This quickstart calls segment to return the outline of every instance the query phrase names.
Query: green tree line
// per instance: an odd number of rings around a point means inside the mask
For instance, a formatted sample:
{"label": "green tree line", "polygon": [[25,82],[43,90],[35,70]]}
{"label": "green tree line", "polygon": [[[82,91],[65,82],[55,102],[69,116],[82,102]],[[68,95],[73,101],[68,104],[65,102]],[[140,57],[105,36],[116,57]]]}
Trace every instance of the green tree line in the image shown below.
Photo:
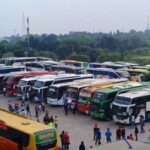
{"label": "green tree line", "polygon": [[4,40],[0,42],[0,57],[14,56],[21,57],[26,55],[31,56],[44,56],[53,58],[54,60],[69,59],[73,59],[83,61],[92,62],[115,61],[124,61],[137,62],[143,64],[150,63],[150,30],[142,31],[138,31],[132,30],[127,33],[118,31],[113,33],[114,32],[106,33],[100,33],[78,32],[71,32],[68,34],[60,35],[50,34],[34,35],[30,34],[30,38],[29,49],[26,36],[13,36],[8,39],[10,40]]}

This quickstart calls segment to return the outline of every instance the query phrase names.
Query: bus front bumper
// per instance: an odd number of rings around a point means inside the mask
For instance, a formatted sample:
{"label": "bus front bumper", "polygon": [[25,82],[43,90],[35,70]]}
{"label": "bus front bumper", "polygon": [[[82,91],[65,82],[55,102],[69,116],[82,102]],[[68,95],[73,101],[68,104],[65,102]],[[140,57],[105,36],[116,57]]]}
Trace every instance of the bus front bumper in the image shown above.
{"label": "bus front bumper", "polygon": [[91,112],[90,115],[92,118],[101,120],[105,120],[106,119],[104,113]]}
{"label": "bus front bumper", "polygon": [[78,104],[78,112],[86,114],[89,114],[90,113],[90,109],[89,106],[86,105],[86,106]]}
{"label": "bus front bumper", "polygon": [[117,117],[113,115],[113,120],[117,123],[126,124],[130,124],[129,117],[126,119],[122,119]]}

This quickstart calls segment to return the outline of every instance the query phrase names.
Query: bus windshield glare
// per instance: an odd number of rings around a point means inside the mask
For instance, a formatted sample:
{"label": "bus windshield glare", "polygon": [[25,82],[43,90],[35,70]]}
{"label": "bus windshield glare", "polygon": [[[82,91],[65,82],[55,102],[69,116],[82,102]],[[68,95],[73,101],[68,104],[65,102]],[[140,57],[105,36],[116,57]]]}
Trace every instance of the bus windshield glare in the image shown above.
{"label": "bus windshield glare", "polygon": [[22,80],[20,80],[18,84],[18,86],[26,86],[27,84],[27,82]]}
{"label": "bus windshield glare", "polygon": [[83,101],[88,101],[88,98],[90,97],[83,96],[79,96],[79,102],[80,100]]}
{"label": "bus windshield glare", "polygon": [[47,97],[52,98],[57,98],[57,90],[56,89],[51,87],[51,89],[50,87],[47,93]]}
{"label": "bus windshield glare", "polygon": [[98,100],[99,101],[106,100],[107,99],[107,95],[103,93],[98,92],[100,93],[95,93],[93,96],[93,100]]}
{"label": "bus windshield glare", "polygon": [[128,105],[131,103],[131,99],[126,97],[118,96],[114,99],[114,102],[119,104]]}
{"label": "bus windshield glare", "polygon": [[44,82],[40,81],[36,81],[34,84],[34,87],[39,88],[43,87],[44,86]]}
{"label": "bus windshield glare", "polygon": [[8,83],[12,83],[14,81],[14,77],[9,77],[7,80]]}

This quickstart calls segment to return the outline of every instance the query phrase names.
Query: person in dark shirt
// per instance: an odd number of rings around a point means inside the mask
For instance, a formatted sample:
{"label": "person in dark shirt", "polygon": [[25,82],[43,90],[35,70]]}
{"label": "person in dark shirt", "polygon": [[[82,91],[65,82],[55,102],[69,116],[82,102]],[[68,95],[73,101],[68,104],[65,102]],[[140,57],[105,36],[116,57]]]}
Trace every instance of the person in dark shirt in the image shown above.
{"label": "person in dark shirt", "polygon": [[81,141],[81,143],[79,147],[79,150],[85,150],[85,146],[83,141]]}

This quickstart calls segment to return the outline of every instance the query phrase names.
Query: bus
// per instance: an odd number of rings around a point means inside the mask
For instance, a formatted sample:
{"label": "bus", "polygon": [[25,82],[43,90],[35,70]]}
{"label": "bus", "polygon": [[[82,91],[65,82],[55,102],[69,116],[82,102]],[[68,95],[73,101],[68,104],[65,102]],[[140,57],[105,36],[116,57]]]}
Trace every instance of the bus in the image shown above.
{"label": "bus", "polygon": [[[93,86],[103,85],[108,84],[114,82],[119,82],[122,80],[118,79],[100,79],[102,80],[98,79],[93,79],[93,80],[81,83],[74,84],[70,86],[67,87],[66,94],[66,101],[70,100],[71,101],[74,103],[75,103],[76,107],[76,109],[78,108],[78,104],[79,94],[82,89],[86,87]],[[125,81],[127,81],[126,79]]]}
{"label": "bus", "polygon": [[31,120],[24,116],[4,110],[5,109],[0,109],[0,149],[3,150],[59,150],[59,137],[57,132],[56,129],[43,124],[36,121]]}
{"label": "bus", "polygon": [[101,120],[112,120],[112,109],[111,111],[110,106],[113,100],[117,94],[123,92],[121,93],[126,92],[130,90],[138,89],[150,86],[150,83],[140,84],[142,83],[136,82],[131,81],[126,83],[121,83],[117,85],[112,85],[114,86],[105,89],[97,90],[95,92],[92,97],[91,102],[91,109],[90,116],[93,118]]}
{"label": "bus", "polygon": [[17,72],[13,72],[6,74],[0,74],[0,93],[4,92],[3,91],[3,87],[4,89],[6,85],[6,82],[9,76],[10,77],[12,75],[23,74],[21,73],[26,73],[29,71],[21,71]]}
{"label": "bus", "polygon": [[95,85],[87,87],[86,87],[82,89],[81,90],[79,94],[78,105],[78,112],[86,114],[90,114],[91,107],[90,106],[91,101],[92,97],[96,90],[104,89],[112,86],[117,84],[118,85],[124,83],[128,82],[126,81],[128,80],[121,80],[121,79],[117,81],[108,81],[108,83],[102,84],[104,83],[100,84],[99,84],[95,86]]}
{"label": "bus", "polygon": [[149,73],[149,71],[145,69],[124,69],[122,70],[127,71],[130,75],[130,80],[133,81],[138,81],[139,83],[140,79],[140,75],[144,75]]}
{"label": "bus", "polygon": [[93,75],[83,75],[67,74],[61,74],[56,76],[52,78],[50,78],[40,79],[36,81],[32,87],[35,95],[35,100],[38,100],[40,96],[40,99],[47,101],[47,92],[50,85],[61,83],[70,82],[76,80],[89,78],[93,78]]}
{"label": "bus", "polygon": [[66,73],[70,73],[73,74],[71,73],[76,74],[85,74],[85,69],[83,67],[79,67],[66,65],[51,65],[51,71],[61,71]]}
{"label": "bus", "polygon": [[38,79],[46,78],[50,77],[48,78],[53,77],[57,75],[40,75],[42,76],[37,76],[26,78],[24,78],[20,79],[20,80],[16,86],[17,91],[16,92],[16,96],[19,98],[26,97],[27,91],[30,90],[31,92],[31,88]]}
{"label": "bus", "polygon": [[26,67],[22,66],[16,67],[18,66],[13,67],[15,66],[2,66],[4,67],[0,67],[0,74],[5,74],[9,73],[14,72],[26,71],[27,70]]}
{"label": "bus", "polygon": [[64,60],[60,63],[66,64],[64,65],[69,65],[73,66],[78,67],[86,68],[88,64],[87,62],[78,61],[74,60]]}
{"label": "bus", "polygon": [[25,65],[27,68],[27,69],[32,71],[35,70],[44,70],[51,71],[51,66],[54,65],[60,64],[58,62],[54,61],[50,60],[52,61],[48,60],[50,61],[45,61],[31,62],[25,63]]}
{"label": "bus", "polygon": [[16,85],[18,84],[19,80],[26,77],[30,77],[40,75],[49,74],[49,72],[47,71],[30,71],[28,72],[27,72],[19,74],[14,74],[8,77],[7,81],[6,79],[6,84],[4,85],[7,85],[3,88],[5,88],[5,94],[8,96],[15,96],[16,94]]}
{"label": "bus", "polygon": [[74,84],[78,84],[79,82],[79,85],[82,81],[82,83],[84,82],[91,81],[90,77],[89,79],[87,78],[88,79],[83,79],[75,80],[71,82],[62,83],[58,84],[51,85],[48,90],[47,95],[47,103],[51,105],[56,105],[63,106],[64,104],[64,93],[66,93],[67,87]]}
{"label": "bus", "polygon": [[123,78],[129,78],[129,76],[128,72],[122,70],[120,71],[121,70],[116,70],[109,68],[87,68],[87,73],[93,74],[95,78],[108,78],[112,79]]}
{"label": "bus", "polygon": [[7,66],[18,65],[22,65],[26,62],[38,61],[37,60],[37,58],[35,57],[7,57],[9,58],[4,58],[5,62],[6,67]]}
{"label": "bus", "polygon": [[119,123],[126,124],[130,124],[131,118],[133,115],[135,119],[135,123],[140,123],[140,121],[141,115],[146,121],[149,120],[150,120],[150,88],[143,88],[145,89],[134,90],[119,94],[116,96],[112,104],[113,118],[114,121]]}

